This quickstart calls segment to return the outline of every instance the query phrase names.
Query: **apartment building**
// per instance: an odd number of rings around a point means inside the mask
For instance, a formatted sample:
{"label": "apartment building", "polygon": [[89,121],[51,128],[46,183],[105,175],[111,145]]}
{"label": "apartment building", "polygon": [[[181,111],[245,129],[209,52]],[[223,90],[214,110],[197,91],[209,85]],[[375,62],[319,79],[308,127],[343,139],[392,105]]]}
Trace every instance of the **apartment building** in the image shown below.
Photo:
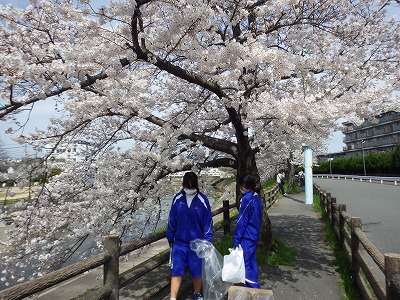
{"label": "apartment building", "polygon": [[364,154],[370,153],[385,152],[393,150],[398,145],[400,145],[400,112],[390,111],[376,116],[376,120],[365,120],[361,125],[357,126],[349,122],[342,123],[345,127],[343,134],[345,135],[344,140],[345,146],[343,150],[343,156],[348,157],[362,155],[364,150]]}
{"label": "apartment building", "polygon": [[345,127],[343,131],[344,136],[343,141],[345,145],[342,152],[331,153],[319,155],[317,157],[318,161],[321,162],[328,161],[335,158],[344,158],[348,157],[361,156],[364,150],[364,155],[371,153],[387,152],[393,150],[396,146],[400,145],[400,113],[395,111],[389,111],[376,116],[374,120],[366,120],[360,125],[356,125],[350,122],[344,122],[343,125]]}

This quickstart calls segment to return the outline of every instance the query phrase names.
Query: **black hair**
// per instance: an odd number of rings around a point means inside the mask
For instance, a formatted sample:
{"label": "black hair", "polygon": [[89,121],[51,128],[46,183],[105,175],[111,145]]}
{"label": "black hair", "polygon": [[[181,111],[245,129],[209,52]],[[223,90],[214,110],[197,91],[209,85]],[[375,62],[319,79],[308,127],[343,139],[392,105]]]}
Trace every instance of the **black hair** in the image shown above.
{"label": "black hair", "polygon": [[251,174],[247,174],[245,175],[239,179],[239,184],[240,186],[244,186],[245,188],[254,192],[259,192],[259,187],[258,182],[255,176]]}
{"label": "black hair", "polygon": [[245,188],[254,192],[258,187],[257,181],[255,177],[251,174],[247,174],[243,176],[239,182],[239,184],[245,187]]}
{"label": "black hair", "polygon": [[183,181],[182,184],[183,188],[194,189],[195,189],[199,190],[198,185],[198,179],[197,175],[193,172],[186,172],[183,177]]}

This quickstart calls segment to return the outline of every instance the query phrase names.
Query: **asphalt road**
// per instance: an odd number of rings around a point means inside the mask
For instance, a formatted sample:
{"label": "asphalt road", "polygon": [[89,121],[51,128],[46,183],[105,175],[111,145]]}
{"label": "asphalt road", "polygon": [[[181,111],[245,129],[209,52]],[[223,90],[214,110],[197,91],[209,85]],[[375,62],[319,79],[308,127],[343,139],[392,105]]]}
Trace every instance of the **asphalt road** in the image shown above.
{"label": "asphalt road", "polygon": [[353,181],[338,179],[321,179],[313,178],[314,182],[337,199],[337,204],[346,204],[348,215],[356,217],[360,217],[362,221],[363,230],[372,242],[383,254],[388,253],[400,253],[400,240],[399,236],[400,228],[400,186],[363,182]]}

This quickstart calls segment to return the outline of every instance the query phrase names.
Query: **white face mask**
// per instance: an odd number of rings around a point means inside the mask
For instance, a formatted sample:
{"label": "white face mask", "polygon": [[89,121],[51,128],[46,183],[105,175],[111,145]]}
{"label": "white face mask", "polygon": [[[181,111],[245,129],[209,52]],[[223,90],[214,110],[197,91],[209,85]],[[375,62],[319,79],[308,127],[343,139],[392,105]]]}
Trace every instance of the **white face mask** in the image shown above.
{"label": "white face mask", "polygon": [[197,193],[197,189],[190,189],[184,188],[184,192],[189,195],[193,195],[193,194]]}

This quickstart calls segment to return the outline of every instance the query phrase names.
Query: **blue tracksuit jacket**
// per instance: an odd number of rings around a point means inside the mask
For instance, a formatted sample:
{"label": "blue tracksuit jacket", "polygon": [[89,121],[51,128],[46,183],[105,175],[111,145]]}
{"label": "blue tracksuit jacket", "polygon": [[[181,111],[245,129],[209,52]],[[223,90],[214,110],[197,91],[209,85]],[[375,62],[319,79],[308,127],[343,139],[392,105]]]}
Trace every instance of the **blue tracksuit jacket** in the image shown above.
{"label": "blue tracksuit jacket", "polygon": [[258,241],[260,231],[262,212],[262,205],[261,200],[258,194],[250,191],[247,191],[242,198],[240,203],[239,212],[238,216],[236,229],[234,235],[233,245],[237,246],[241,243],[242,239],[245,239],[253,241]]}
{"label": "blue tracksuit jacket", "polygon": [[256,258],[256,249],[260,231],[262,214],[262,204],[261,199],[258,194],[248,191],[243,196],[240,204],[237,224],[234,235],[233,245],[236,246],[241,245],[243,249],[245,268],[245,286],[252,288],[260,288],[258,281],[258,268]]}
{"label": "blue tracksuit jacket", "polygon": [[211,241],[213,234],[213,225],[211,208],[207,197],[203,193],[198,192],[193,199],[190,207],[187,206],[186,196],[181,191],[174,196],[170,211],[166,236],[169,241],[177,241],[187,243],[195,239],[203,239],[209,241]]}

